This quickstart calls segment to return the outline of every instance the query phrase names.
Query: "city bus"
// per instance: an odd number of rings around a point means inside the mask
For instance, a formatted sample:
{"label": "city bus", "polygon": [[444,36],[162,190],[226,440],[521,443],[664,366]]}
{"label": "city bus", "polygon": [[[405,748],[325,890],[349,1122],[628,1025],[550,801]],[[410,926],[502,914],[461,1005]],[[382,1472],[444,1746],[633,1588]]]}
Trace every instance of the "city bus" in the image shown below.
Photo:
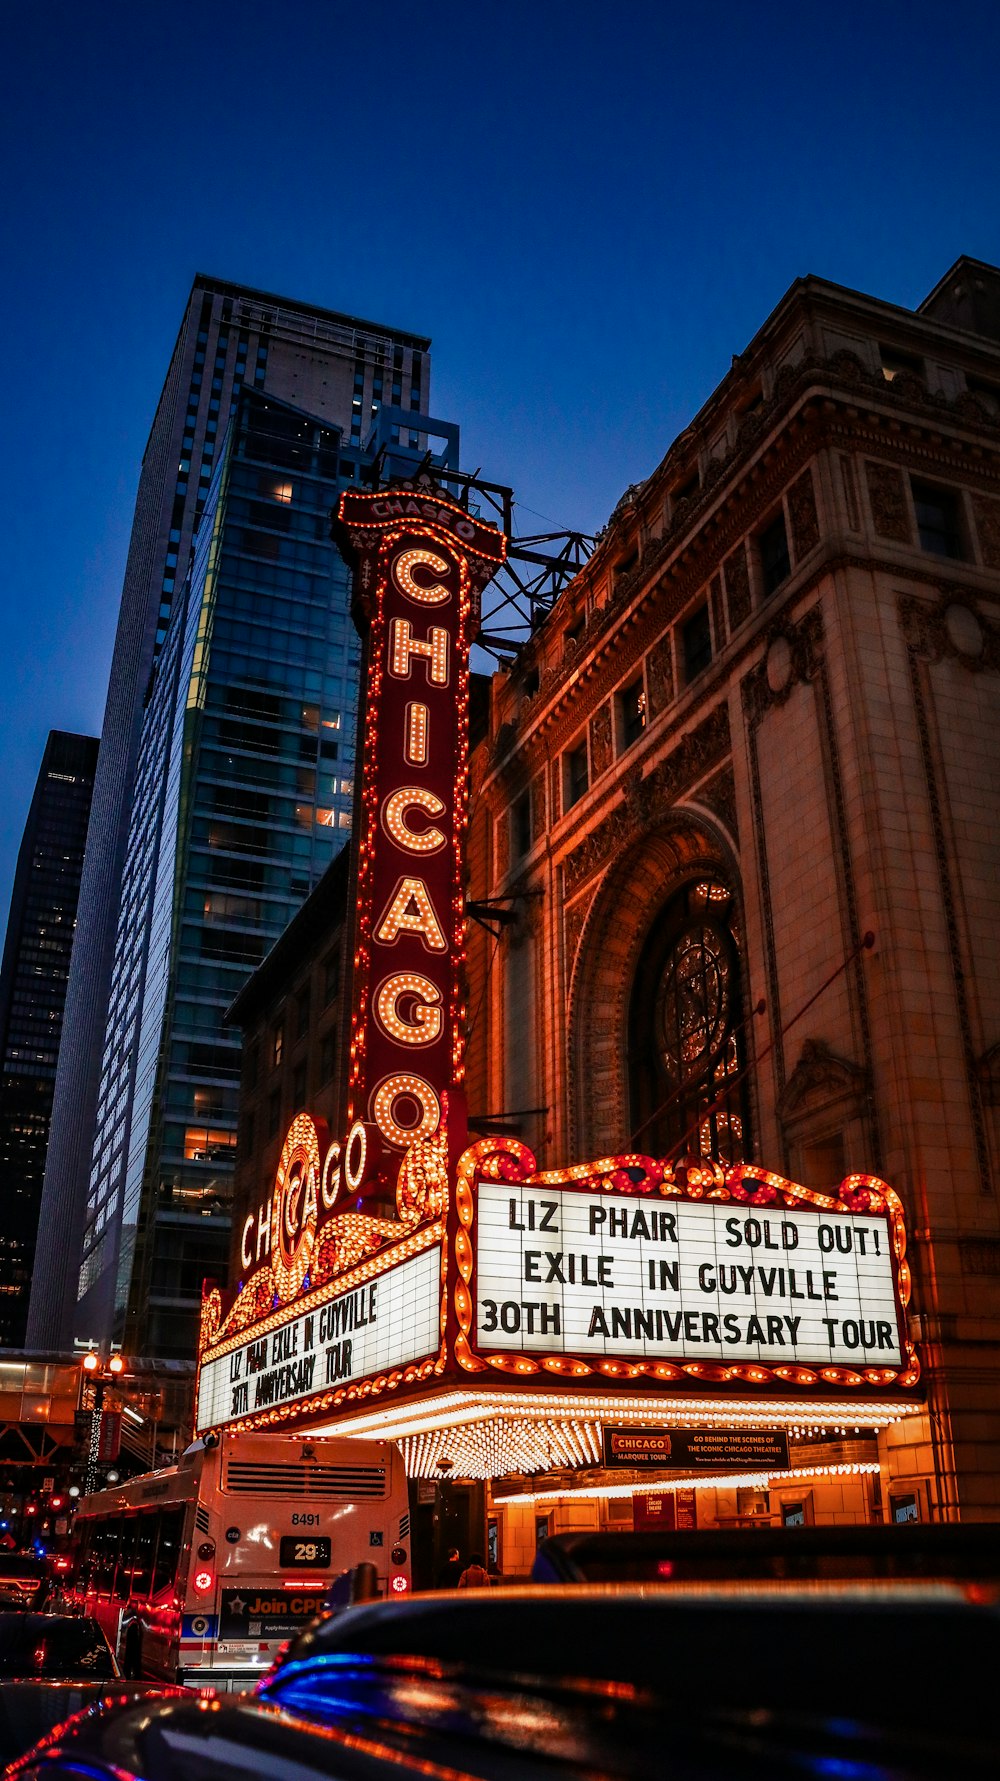
{"label": "city bus", "polygon": [[374,1564],[380,1594],[403,1596],[411,1587],[408,1493],[402,1457],[390,1442],[226,1434],[194,1442],[176,1465],[90,1495],[80,1502],[75,1528],[77,1560],[66,1606],[97,1617],[128,1676],[226,1688],[250,1687],[288,1639],[324,1606],[333,1581],[361,1563]]}

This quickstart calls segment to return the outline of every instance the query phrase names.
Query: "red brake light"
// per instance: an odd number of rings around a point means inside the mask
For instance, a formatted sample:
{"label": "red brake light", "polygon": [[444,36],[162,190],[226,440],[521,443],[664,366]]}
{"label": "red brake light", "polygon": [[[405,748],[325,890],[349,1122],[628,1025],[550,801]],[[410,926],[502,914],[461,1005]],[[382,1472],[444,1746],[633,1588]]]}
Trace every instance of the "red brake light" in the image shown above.
{"label": "red brake light", "polygon": [[207,1569],[199,1569],[194,1576],[194,1589],[200,1593],[208,1593],[214,1588],[214,1573]]}
{"label": "red brake light", "polygon": [[406,1592],[408,1585],[405,1575],[398,1574],[392,1577],[391,1586],[393,1592],[399,1594]]}

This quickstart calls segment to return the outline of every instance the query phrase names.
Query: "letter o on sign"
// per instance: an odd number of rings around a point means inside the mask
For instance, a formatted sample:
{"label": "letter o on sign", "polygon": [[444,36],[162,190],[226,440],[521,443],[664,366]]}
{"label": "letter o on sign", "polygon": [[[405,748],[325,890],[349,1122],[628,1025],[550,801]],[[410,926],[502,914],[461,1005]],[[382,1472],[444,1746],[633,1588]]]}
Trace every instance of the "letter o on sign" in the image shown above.
{"label": "letter o on sign", "polygon": [[[432,1087],[423,1079],[407,1073],[398,1073],[383,1079],[372,1099],[372,1117],[387,1143],[396,1148],[405,1149],[420,1139],[431,1136],[439,1128],[441,1113],[439,1101]],[[419,1111],[418,1121],[404,1125],[400,1123],[397,1116],[399,1102],[404,1100],[414,1103]]]}
{"label": "letter o on sign", "polygon": [[357,1120],[352,1126],[345,1143],[343,1160],[344,1176],[348,1190],[353,1192],[360,1186],[364,1178],[367,1160],[368,1142],[367,1134],[363,1123]]}

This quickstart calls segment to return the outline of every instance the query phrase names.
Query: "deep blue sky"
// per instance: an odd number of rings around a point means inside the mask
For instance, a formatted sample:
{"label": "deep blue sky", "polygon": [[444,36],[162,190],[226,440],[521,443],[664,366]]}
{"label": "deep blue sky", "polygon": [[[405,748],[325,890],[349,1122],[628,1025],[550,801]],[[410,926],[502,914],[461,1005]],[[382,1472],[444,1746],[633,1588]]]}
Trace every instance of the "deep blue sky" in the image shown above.
{"label": "deep blue sky", "polygon": [[4,562],[0,596],[0,653],[7,691],[0,712],[0,921],[43,740],[50,727],[99,731],[139,461],[191,279],[197,269],[432,334],[434,408],[462,425],[465,463],[515,487],[524,531],[543,521],[596,530],[628,483],[648,473],[797,275],[811,272],[913,306],[962,251],[1000,262],[997,80],[1000,6],[899,0],[821,4],[720,0],[711,7],[652,0],[441,0],[435,5],[276,0],[40,0],[4,9],[1,133],[6,244],[2,285]]}

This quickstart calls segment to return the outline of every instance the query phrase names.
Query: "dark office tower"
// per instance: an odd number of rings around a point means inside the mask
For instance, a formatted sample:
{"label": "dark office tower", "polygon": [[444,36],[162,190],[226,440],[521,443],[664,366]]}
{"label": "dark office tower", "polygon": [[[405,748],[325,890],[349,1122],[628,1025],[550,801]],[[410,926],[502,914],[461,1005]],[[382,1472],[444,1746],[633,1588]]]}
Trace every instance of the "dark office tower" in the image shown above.
{"label": "dark office tower", "polygon": [[[73,1333],[82,1241],[87,1209],[122,888],[143,720],[153,669],[164,647],[175,597],[184,588],[192,547],[229,425],[243,390],[262,392],[305,411],[318,422],[338,430],[345,447],[361,448],[377,410],[391,406],[404,448],[422,437],[408,422],[428,408],[429,340],[198,275],[192,289],[144,455],[114,652],[80,898],[79,922],[68,990],[46,1173],[41,1240],[28,1328],[28,1344],[40,1347],[64,1344]],[[255,631],[252,616],[247,622],[249,660],[270,635],[267,624]],[[121,1112],[107,1137],[112,1147],[122,1138]],[[209,546],[202,524],[198,547]]]}
{"label": "dark office tower", "polygon": [[56,1071],[98,747],[97,739],[53,730],[48,736],[18,858],[0,974],[0,1347],[21,1347],[24,1342]]}

